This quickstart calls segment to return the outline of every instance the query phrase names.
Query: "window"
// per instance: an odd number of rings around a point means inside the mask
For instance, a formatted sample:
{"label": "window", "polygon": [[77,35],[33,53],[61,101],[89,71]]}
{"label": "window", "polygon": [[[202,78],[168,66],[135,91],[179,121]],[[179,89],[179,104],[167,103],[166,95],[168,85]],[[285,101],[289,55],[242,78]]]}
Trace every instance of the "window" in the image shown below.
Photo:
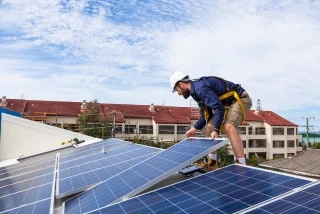
{"label": "window", "polygon": [[142,134],[153,134],[153,126],[151,125],[140,125],[139,128],[139,133]]}
{"label": "window", "polygon": [[136,129],[136,125],[125,125],[125,134],[134,134],[134,130]]}
{"label": "window", "polygon": [[246,135],[246,127],[239,127],[238,130],[239,134],[242,135]]}
{"label": "window", "polygon": [[174,126],[165,126],[161,125],[163,126],[159,126],[159,134],[174,134]]}
{"label": "window", "polygon": [[177,134],[185,134],[187,130],[189,130],[190,127],[188,126],[177,126]]}
{"label": "window", "polygon": [[273,128],[273,135],[284,135],[284,128]]}
{"label": "window", "polygon": [[295,141],[293,140],[288,140],[287,143],[287,147],[295,147]]}
{"label": "window", "polygon": [[122,125],[116,125],[115,128],[115,133],[122,133]]}
{"label": "window", "polygon": [[288,158],[289,157],[291,157],[295,156],[295,153],[287,153]]}
{"label": "window", "polygon": [[273,148],[284,148],[284,141],[273,141]]}
{"label": "window", "polygon": [[266,155],[267,157],[266,152],[251,152],[250,151],[249,156],[248,158],[252,158],[250,157],[255,156],[256,157],[257,156],[261,158],[266,159]]}
{"label": "window", "polygon": [[258,127],[256,128],[255,129],[255,134],[258,135],[265,135],[266,133],[265,132],[265,128],[263,127]]}
{"label": "window", "polygon": [[273,154],[273,159],[279,159],[284,158],[284,154]]}
{"label": "window", "polygon": [[243,148],[246,148],[246,140],[241,141],[243,142]]}
{"label": "window", "polygon": [[287,128],[287,135],[294,135],[294,128]]}
{"label": "window", "polygon": [[249,135],[252,135],[253,134],[252,127],[249,127]]}
{"label": "window", "polygon": [[254,140],[249,140],[249,148],[266,148],[266,140],[264,139],[258,139]]}

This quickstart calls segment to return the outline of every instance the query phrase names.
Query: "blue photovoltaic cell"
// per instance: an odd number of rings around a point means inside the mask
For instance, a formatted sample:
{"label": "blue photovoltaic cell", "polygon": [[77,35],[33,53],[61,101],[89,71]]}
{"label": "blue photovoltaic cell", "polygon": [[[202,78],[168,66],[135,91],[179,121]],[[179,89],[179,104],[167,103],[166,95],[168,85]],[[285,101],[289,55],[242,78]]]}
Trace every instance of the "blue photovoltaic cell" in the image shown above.
{"label": "blue photovoltaic cell", "polygon": [[138,193],[178,171],[182,168],[206,155],[210,152],[215,150],[226,144],[227,140],[198,139],[189,138],[171,147],[119,174],[111,178],[97,186],[77,196],[66,201],[64,204],[65,213],[81,213],[86,212],[103,207],[120,199],[125,197],[129,197]]}
{"label": "blue photovoltaic cell", "polygon": [[[53,179],[53,173],[49,173],[51,174],[48,174],[36,177],[26,180],[24,180],[20,182],[11,183],[6,185],[2,187],[0,187],[0,197],[2,197],[6,195],[14,194],[14,193],[22,191],[35,187],[50,183],[52,183]],[[8,179],[9,181],[12,179]]]}
{"label": "blue photovoltaic cell", "polygon": [[[64,170],[68,170],[69,168],[73,168],[77,167],[81,165],[85,165],[89,163],[93,163],[102,160],[107,159],[105,158],[115,157],[120,154],[123,153],[129,152],[131,150],[135,150],[143,148],[146,150],[150,150],[150,152],[159,151],[159,149],[158,149],[137,144],[128,144],[125,146],[120,148],[108,150],[107,148],[105,152],[100,151],[99,153],[93,154],[89,156],[78,157],[77,159],[71,160],[67,162],[60,162],[60,157],[59,160],[59,172],[63,171]],[[125,154],[124,157],[125,158],[120,158],[116,161],[120,161],[126,158]],[[108,164],[110,163],[107,163],[103,162],[103,165]],[[73,173],[69,174],[73,176]]]}
{"label": "blue photovoltaic cell", "polygon": [[277,200],[276,201],[263,206],[255,210],[248,212],[246,212],[251,214],[266,213],[282,213],[286,214],[297,213],[297,214],[304,213],[320,213],[320,184],[317,184],[317,185],[307,188],[296,193],[290,195],[281,199]]}
{"label": "blue photovoltaic cell", "polygon": [[[295,188],[311,183],[310,180],[293,177],[263,170],[239,165],[232,165],[227,167],[166,187],[125,201],[96,210],[91,213],[174,213],[234,213],[263,202],[271,198],[290,191]],[[272,183],[272,178],[276,178],[276,183]],[[266,178],[266,181],[260,178]]]}
{"label": "blue photovoltaic cell", "polygon": [[29,172],[27,172],[23,174],[17,176],[11,177],[4,179],[0,180],[0,187],[3,187],[17,183],[27,180],[34,179],[37,177],[45,176],[45,175],[54,173],[54,166],[50,166],[50,167],[40,169],[35,171]]}
{"label": "blue photovoltaic cell", "polygon": [[26,161],[18,163],[4,167],[1,167],[0,170],[0,174],[11,172],[23,169],[25,169],[28,167],[36,166],[34,167],[36,168],[40,168],[53,165],[55,164],[55,157],[51,157],[50,159],[40,159],[39,161],[35,162]]}
{"label": "blue photovoltaic cell", "polygon": [[[37,203],[46,199],[51,199],[54,179],[54,172],[47,175],[43,175],[41,179],[36,178],[27,180],[22,182],[2,187],[1,190],[6,191],[6,194],[1,191],[0,202],[0,212],[7,212],[25,205],[34,204],[38,207]],[[52,166],[53,170],[54,171],[55,166]],[[5,188],[9,186],[11,188]],[[51,179],[50,176],[48,176],[51,175]]]}
{"label": "blue photovoltaic cell", "polygon": [[77,160],[74,161],[82,165],[78,165],[75,163],[67,162],[74,166],[70,168],[66,168],[67,163],[61,164],[63,170],[59,169],[59,182],[57,186],[57,196],[58,198],[73,194],[84,190],[93,185],[106,180],[119,173],[137,164],[162,150],[159,149],[136,144],[132,144],[115,150],[108,151],[105,153],[97,154],[92,156]]}
{"label": "blue photovoltaic cell", "polygon": [[[19,168],[12,168],[5,170],[7,169],[3,169],[1,173],[0,174],[0,180],[6,178],[19,175],[21,174],[28,173],[32,171],[34,171],[38,170],[42,168],[52,167],[55,163],[55,159],[51,160],[36,164],[32,165],[24,165],[23,163],[23,167]],[[19,165],[18,163],[17,165]]]}
{"label": "blue photovoltaic cell", "polygon": [[48,214],[51,207],[50,208],[51,199],[45,199],[47,200],[39,201],[39,202],[24,206],[14,209],[13,209],[9,211],[5,211],[4,214]]}
{"label": "blue photovoltaic cell", "polygon": [[109,139],[84,146],[73,149],[75,150],[70,151],[60,154],[59,161],[61,163],[69,161],[87,156],[101,152],[103,147],[107,150],[109,150],[121,147],[130,144],[130,142],[128,142],[116,139],[111,138]]}

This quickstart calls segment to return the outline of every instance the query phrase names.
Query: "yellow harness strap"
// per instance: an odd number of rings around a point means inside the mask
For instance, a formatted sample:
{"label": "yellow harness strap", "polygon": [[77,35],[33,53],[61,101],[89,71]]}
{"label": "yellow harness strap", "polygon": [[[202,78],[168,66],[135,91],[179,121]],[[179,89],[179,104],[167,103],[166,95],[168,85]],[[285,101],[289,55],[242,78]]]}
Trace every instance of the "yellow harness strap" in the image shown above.
{"label": "yellow harness strap", "polygon": [[[227,93],[220,96],[219,99],[222,100],[228,98],[232,96],[234,96],[239,104],[242,112],[243,118],[242,122],[244,121],[245,117],[245,113],[243,104],[237,92],[233,91],[229,91],[231,92],[227,92]],[[224,115],[224,119],[227,113],[227,111],[225,111]]]}
{"label": "yellow harness strap", "polygon": [[[242,123],[245,119],[245,113],[243,104],[240,97],[239,97],[238,93],[234,91],[229,91],[231,92],[228,92],[224,94],[219,97],[219,100],[223,100],[232,96],[234,96],[238,103],[239,103],[243,117]],[[204,111],[204,117],[206,121],[206,125],[207,125],[209,116],[209,113],[206,105],[206,109]],[[224,119],[228,111],[225,110],[224,114],[224,118],[223,116]],[[223,131],[223,126],[220,127],[221,131]]]}

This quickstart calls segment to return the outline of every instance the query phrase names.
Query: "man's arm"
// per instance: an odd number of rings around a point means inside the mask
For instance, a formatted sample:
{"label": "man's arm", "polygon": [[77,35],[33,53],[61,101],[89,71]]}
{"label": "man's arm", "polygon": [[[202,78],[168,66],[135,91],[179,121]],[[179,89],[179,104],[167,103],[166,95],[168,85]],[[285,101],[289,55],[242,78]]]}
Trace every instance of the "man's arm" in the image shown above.
{"label": "man's arm", "polygon": [[218,135],[219,133],[219,131],[223,121],[224,111],[225,111],[224,106],[217,95],[211,88],[207,87],[203,87],[200,93],[200,96],[203,103],[207,106],[211,107],[214,112],[214,131],[215,129]]}
{"label": "man's arm", "polygon": [[203,115],[202,113],[198,120],[194,125],[194,127],[193,127],[186,132],[184,136],[189,137],[195,137],[196,132],[197,130],[201,130],[205,125],[206,123]]}
{"label": "man's arm", "polygon": [[206,123],[203,113],[202,113],[199,118],[197,122],[194,124],[194,128],[198,130],[201,130],[206,124]]}

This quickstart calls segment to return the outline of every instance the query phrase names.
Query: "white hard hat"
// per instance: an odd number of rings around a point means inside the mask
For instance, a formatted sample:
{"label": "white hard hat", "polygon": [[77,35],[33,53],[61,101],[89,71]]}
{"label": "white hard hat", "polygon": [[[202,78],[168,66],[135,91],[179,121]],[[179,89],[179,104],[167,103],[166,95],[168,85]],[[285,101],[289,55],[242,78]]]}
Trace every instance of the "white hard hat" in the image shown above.
{"label": "white hard hat", "polygon": [[172,92],[173,92],[177,91],[174,89],[176,85],[177,82],[182,81],[188,81],[190,80],[188,75],[182,72],[178,71],[176,72],[174,72],[172,76],[170,78],[170,84],[173,90]]}

